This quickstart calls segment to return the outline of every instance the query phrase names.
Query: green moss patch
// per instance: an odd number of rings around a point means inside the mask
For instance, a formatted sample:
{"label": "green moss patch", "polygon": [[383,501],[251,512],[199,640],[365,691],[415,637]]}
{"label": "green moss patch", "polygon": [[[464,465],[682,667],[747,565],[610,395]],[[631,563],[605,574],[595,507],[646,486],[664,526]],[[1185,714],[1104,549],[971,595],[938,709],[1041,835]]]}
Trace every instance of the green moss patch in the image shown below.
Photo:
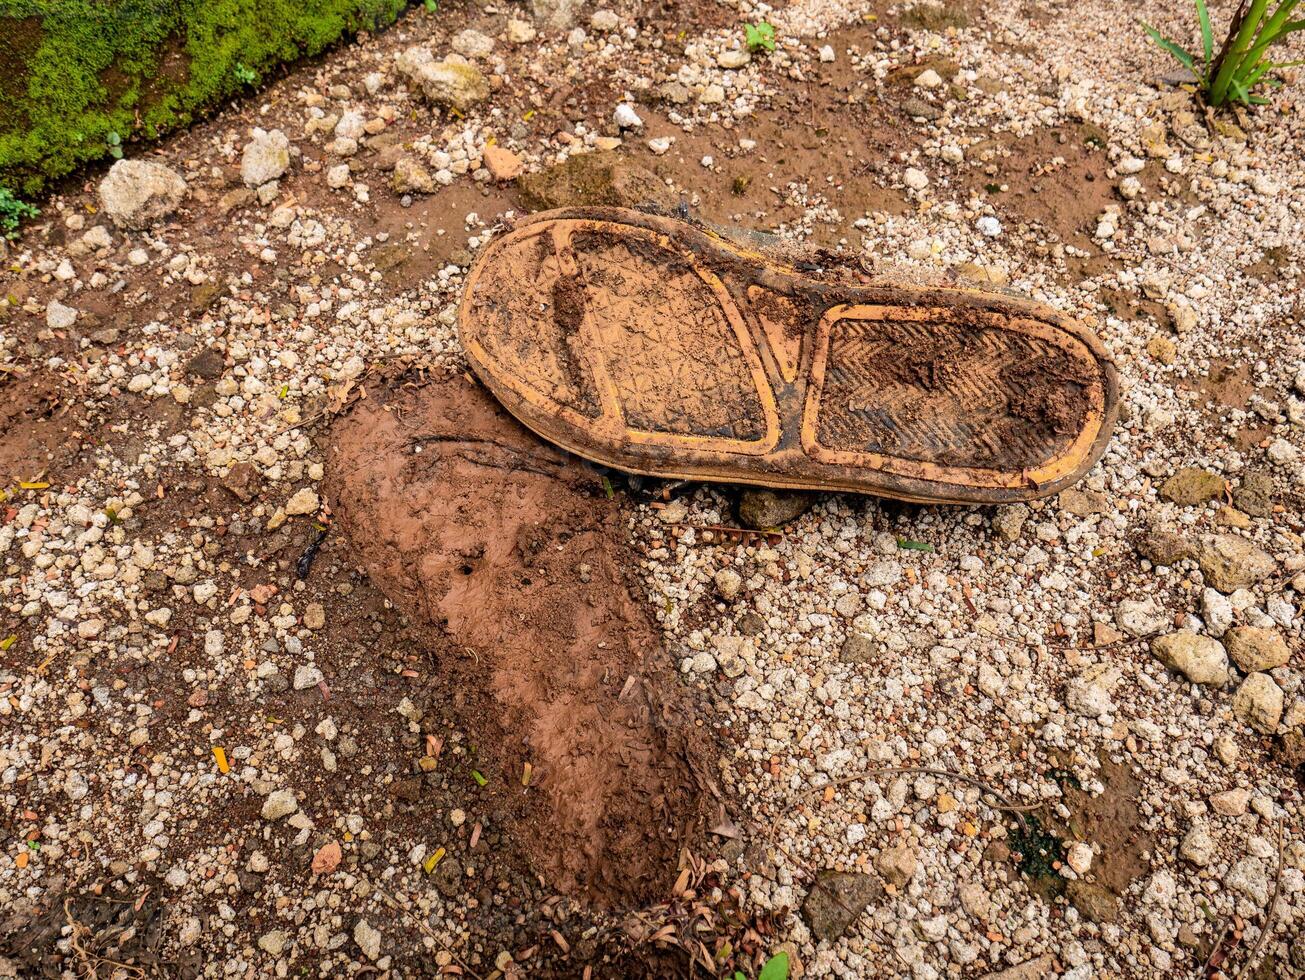
{"label": "green moss patch", "polygon": [[28,195],[39,193],[49,181],[85,163],[119,153],[118,147],[130,138],[152,139],[246,90],[274,66],[318,53],[344,35],[392,23],[408,0],[3,0],[0,9],[0,183]]}
{"label": "green moss patch", "polygon": [[1031,814],[1026,816],[1023,825],[1015,825],[1008,835],[1007,844],[1016,858],[1017,867],[1029,880],[1030,887],[1049,898],[1063,894],[1066,880],[1059,874],[1056,863],[1065,861],[1065,846],[1060,839],[1043,827],[1037,817]]}

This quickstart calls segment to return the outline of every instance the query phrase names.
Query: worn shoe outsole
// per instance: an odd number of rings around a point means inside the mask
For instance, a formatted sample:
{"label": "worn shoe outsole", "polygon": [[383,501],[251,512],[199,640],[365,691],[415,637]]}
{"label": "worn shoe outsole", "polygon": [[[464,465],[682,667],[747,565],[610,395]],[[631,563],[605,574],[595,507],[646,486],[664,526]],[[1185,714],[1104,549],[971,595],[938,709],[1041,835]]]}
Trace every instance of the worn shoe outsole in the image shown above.
{"label": "worn shoe outsole", "polygon": [[1032,499],[1074,484],[1104,451],[1118,411],[1118,382],[1109,355],[1088,329],[1040,304],[963,289],[836,285],[816,280],[682,222],[613,207],[539,212],[487,245],[470,272],[458,320],[462,344],[477,375],[514,416],[545,439],[594,462],[645,475],[793,488],[858,492],[918,502],[998,503]]}

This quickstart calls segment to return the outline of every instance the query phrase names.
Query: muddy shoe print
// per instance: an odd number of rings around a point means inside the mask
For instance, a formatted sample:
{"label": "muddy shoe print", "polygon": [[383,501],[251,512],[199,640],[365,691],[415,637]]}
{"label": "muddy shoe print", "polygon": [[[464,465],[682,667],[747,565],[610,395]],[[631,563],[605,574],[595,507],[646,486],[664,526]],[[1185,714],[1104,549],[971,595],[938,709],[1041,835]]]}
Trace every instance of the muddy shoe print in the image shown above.
{"label": "muddy shoe print", "polygon": [[538,435],[590,460],[635,473],[776,487],[852,491],[923,502],[1009,502],[1055,493],[1076,481],[1103,452],[1117,413],[1117,378],[1109,356],[1091,332],[1042,305],[965,290],[890,286],[841,286],[815,280],[678,221],[621,209],[589,208],[537,213],[487,246],[471,272],[460,312],[461,339],[473,369],[503,404]]}

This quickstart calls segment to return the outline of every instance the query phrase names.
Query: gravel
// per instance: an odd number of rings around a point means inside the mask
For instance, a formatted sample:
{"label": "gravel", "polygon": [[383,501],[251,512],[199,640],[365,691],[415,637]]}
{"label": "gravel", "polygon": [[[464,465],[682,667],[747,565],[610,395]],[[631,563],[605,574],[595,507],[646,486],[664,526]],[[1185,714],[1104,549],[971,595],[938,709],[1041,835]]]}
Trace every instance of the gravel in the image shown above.
{"label": "gravel", "polygon": [[[778,26],[777,52],[748,54],[735,25],[689,24],[675,43],[628,7],[584,11],[569,0],[538,0],[508,15],[468,9],[456,25],[417,15],[301,68],[149,156],[116,163],[98,190],[68,186],[5,254],[15,274],[0,301],[0,373],[17,393],[5,438],[18,440],[37,417],[60,427],[14,450],[36,490],[9,486],[0,527],[0,675],[0,800],[17,842],[0,857],[0,909],[22,913],[58,886],[167,890],[160,917],[167,961],[198,953],[213,975],[351,975],[368,968],[415,976],[464,958],[482,975],[564,932],[576,955],[556,972],[579,974],[582,911],[531,884],[502,889],[469,835],[496,833],[473,791],[420,769],[444,697],[394,613],[325,545],[329,591],[295,571],[326,513],[320,452],[304,423],[381,383],[371,369],[405,359],[465,371],[454,323],[462,284],[475,253],[519,206],[501,183],[602,148],[654,173],[654,184],[716,224],[772,234],[784,248],[822,247],[878,274],[1015,289],[1091,324],[1121,369],[1123,414],[1110,448],[1073,494],[1004,508],[920,507],[838,495],[684,487],[661,509],[632,503],[626,530],[667,650],[721,737],[716,783],[743,838],[704,856],[751,913],[776,916],[768,941],[788,943],[808,976],[1151,976],[1197,974],[1225,921],[1243,922],[1232,971],[1258,942],[1276,878],[1282,890],[1261,968],[1285,976],[1305,910],[1305,848],[1297,767],[1284,753],[1305,727],[1301,602],[1305,586],[1305,346],[1299,306],[1305,151],[1299,80],[1272,94],[1279,109],[1207,120],[1184,91],[1154,82],[1170,66],[1108,3],[1071,4],[1049,21],[999,3],[943,28],[902,26],[899,11],[821,0],[745,12]],[[832,91],[867,160],[841,171],[840,149],[802,152],[809,102]],[[1056,859],[1031,878],[1017,821],[970,779],[997,790],[1062,840]],[[1190,29],[1186,11],[1150,1],[1134,12],[1175,37]],[[706,528],[737,523],[779,533],[725,541]],[[888,772],[836,783],[871,768],[937,769],[960,777]],[[467,761],[471,743],[449,736],[440,758]],[[551,917],[537,935],[516,921],[543,908]],[[412,791],[424,815],[407,819],[401,794]]]}

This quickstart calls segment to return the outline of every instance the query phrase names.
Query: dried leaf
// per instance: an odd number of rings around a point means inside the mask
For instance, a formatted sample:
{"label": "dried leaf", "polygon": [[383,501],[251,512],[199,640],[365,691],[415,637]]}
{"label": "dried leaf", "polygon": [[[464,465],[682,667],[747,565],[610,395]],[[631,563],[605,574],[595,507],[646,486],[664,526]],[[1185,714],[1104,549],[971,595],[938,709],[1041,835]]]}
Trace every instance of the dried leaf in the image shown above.
{"label": "dried leaf", "polygon": [[737,839],[741,837],[741,830],[727,818],[726,818],[711,828],[708,833],[727,839]]}
{"label": "dried leaf", "polygon": [[446,848],[440,847],[425,858],[422,865],[425,872],[431,874],[446,854]]}
{"label": "dried leaf", "polygon": [[683,869],[678,877],[672,890],[672,895],[679,895],[686,891],[690,876],[690,869],[686,867]]}

